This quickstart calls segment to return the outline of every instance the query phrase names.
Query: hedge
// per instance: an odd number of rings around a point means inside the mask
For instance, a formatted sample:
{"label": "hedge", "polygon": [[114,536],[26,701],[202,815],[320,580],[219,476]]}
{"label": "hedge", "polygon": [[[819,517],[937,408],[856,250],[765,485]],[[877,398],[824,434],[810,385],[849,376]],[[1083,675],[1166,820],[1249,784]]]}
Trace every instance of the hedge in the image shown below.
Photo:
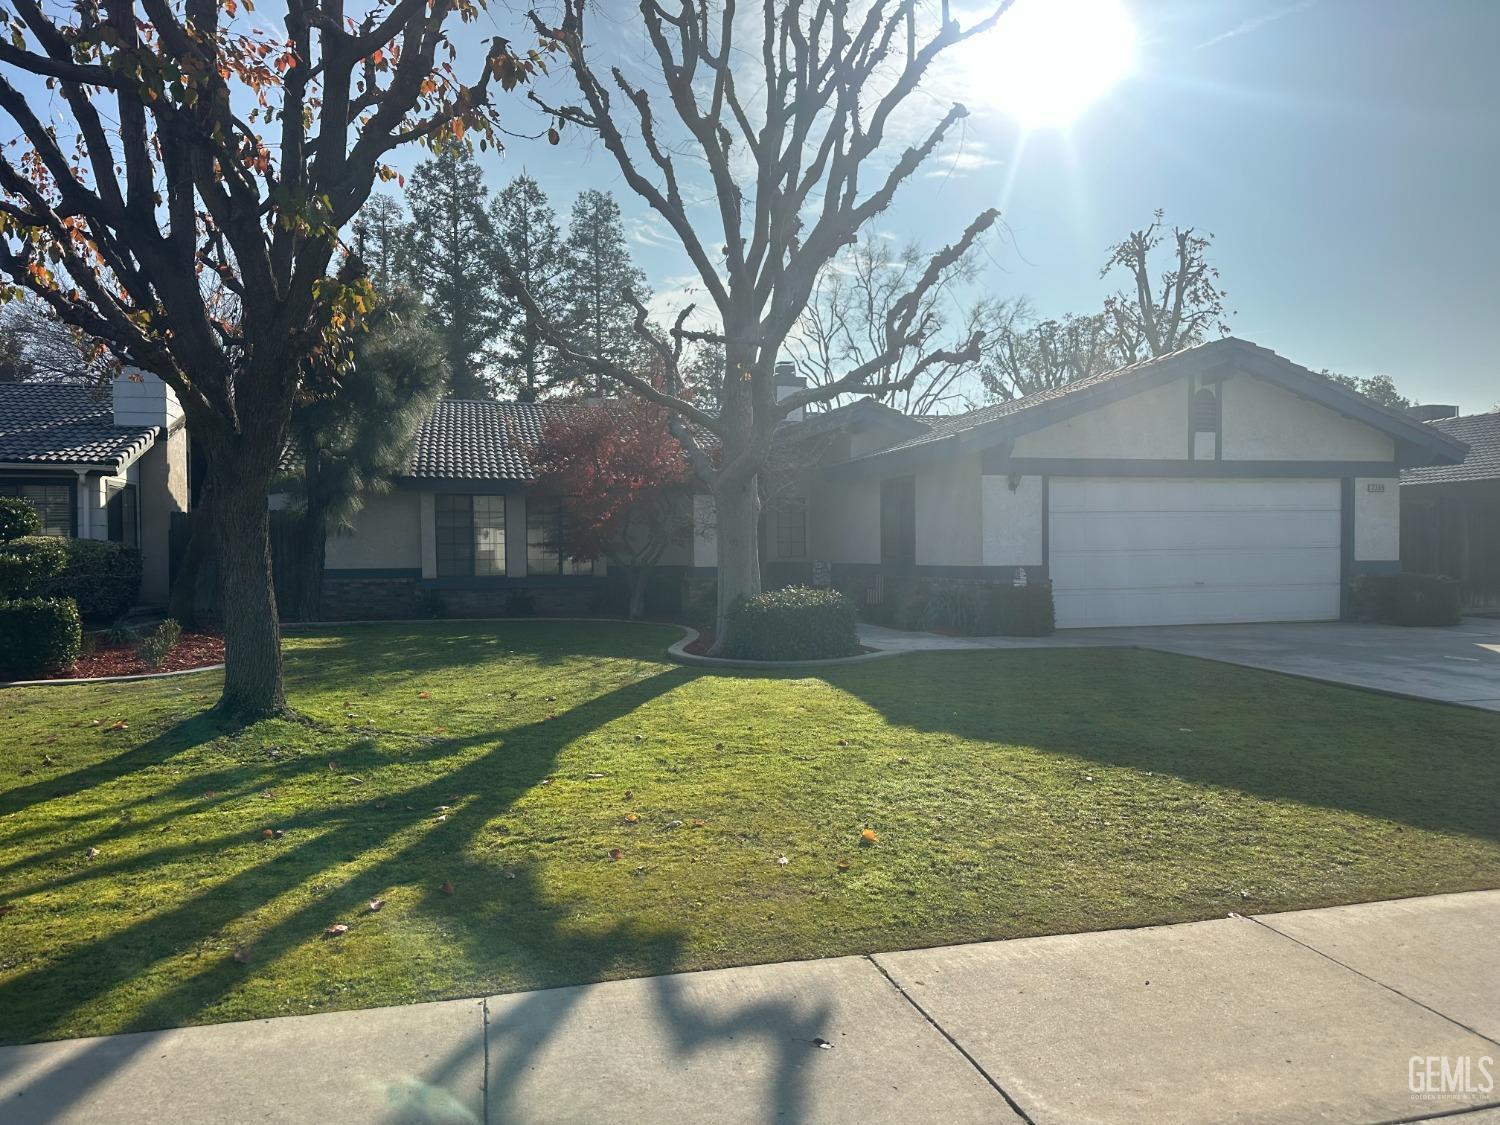
{"label": "hedge", "polygon": [[35,508],[28,502],[18,497],[0,496],[0,544],[25,536],[36,535],[40,530],[40,518]]}
{"label": "hedge", "polygon": [[34,677],[66,668],[79,657],[81,649],[81,625],[76,605],[70,599],[34,597],[0,602],[0,677],[15,679]]}
{"label": "hedge", "polygon": [[1055,631],[1054,601],[1050,582],[1034,582],[1026,586],[998,585],[991,589],[989,611],[989,624],[999,635],[1026,636],[1047,636]]}
{"label": "hedge", "polygon": [[1447,626],[1459,624],[1461,615],[1459,582],[1446,576],[1404,572],[1394,575],[1359,575],[1351,581],[1350,612],[1354,620],[1413,626]]}
{"label": "hedge", "polygon": [[37,593],[47,593],[41,587],[64,570],[68,557],[64,539],[44,536],[25,536],[6,542],[0,549],[0,599],[23,597]]}
{"label": "hedge", "polygon": [[859,651],[856,629],[857,614],[853,602],[835,590],[793,586],[766,592],[737,602],[729,614],[729,655],[742,659],[769,660],[807,660],[850,656]]}
{"label": "hedge", "polygon": [[118,618],[134,605],[139,594],[143,575],[140,551],[115,542],[86,539],[55,539],[66,551],[66,564],[61,573],[43,584],[37,591],[45,596],[75,598],[82,619],[89,624],[106,624]]}

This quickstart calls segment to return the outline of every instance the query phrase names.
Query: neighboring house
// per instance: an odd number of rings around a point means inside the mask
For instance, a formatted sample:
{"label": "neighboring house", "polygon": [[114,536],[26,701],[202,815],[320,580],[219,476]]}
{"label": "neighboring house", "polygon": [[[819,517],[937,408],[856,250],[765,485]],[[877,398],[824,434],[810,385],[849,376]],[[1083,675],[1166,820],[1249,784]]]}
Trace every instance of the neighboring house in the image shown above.
{"label": "neighboring house", "polygon": [[1470,446],[1462,463],[1407,469],[1401,474],[1402,558],[1406,570],[1444,574],[1459,580],[1462,604],[1469,609],[1500,609],[1500,411],[1472,416],[1435,418],[1428,423],[1436,430]]}
{"label": "neighboring house", "polygon": [[[868,601],[891,576],[906,580],[1052,580],[1060,626],[1336,619],[1345,612],[1350,577],[1399,569],[1399,473],[1406,468],[1459,464],[1467,448],[1452,436],[1375,403],[1253,344],[1230,337],[1021,399],[953,416],[908,417],[868,401],[787,423],[778,445],[791,465],[773,491],[762,533],[767,580],[775,582],[822,577]],[[353,533],[329,539],[327,604],[335,615],[408,612],[417,587],[446,589],[461,613],[501,608],[510,588],[529,587],[551,596],[597,597],[605,566],[561,561],[546,545],[566,506],[532,496],[526,452],[558,405],[445,401],[435,408],[416,438],[408,473],[358,515]],[[689,499],[695,535],[663,564],[669,572],[711,574],[716,560],[711,501],[702,495]]]}
{"label": "neighboring house", "polygon": [[39,510],[43,534],[121,542],[141,549],[143,568],[141,603],[164,606],[169,590],[169,531],[171,514],[187,510],[187,437],[182,410],[172,390],[153,376],[122,376],[105,388],[79,383],[0,383],[0,495],[21,496]]}

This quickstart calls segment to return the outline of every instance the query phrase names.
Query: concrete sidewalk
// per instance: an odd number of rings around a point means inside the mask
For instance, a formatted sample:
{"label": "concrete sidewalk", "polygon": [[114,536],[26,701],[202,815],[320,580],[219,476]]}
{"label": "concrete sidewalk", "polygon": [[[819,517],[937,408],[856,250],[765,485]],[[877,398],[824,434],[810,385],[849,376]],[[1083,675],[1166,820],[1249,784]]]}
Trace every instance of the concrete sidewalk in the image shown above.
{"label": "concrete sidewalk", "polygon": [[1265,916],[686,974],[495,997],[0,1049],[0,1120],[9,1125],[49,1122],[664,1122],[1036,1122],[1394,1122],[1443,1116],[1459,1125],[1495,1125],[1500,1112],[1500,890]]}
{"label": "concrete sidewalk", "polygon": [[864,624],[858,627],[862,643],[891,651],[1014,649],[1019,648],[1127,646],[1192,656],[1407,697],[1500,711],[1500,620],[1469,617],[1454,627],[1430,628],[1332,622],[1173,626],[1062,630],[1044,638],[960,637],[897,630]]}

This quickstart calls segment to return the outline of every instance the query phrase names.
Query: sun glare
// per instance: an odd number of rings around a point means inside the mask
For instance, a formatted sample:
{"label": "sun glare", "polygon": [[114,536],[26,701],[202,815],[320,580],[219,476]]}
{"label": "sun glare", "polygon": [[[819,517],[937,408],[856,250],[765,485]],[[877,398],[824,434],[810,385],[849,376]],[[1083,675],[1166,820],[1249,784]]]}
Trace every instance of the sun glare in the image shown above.
{"label": "sun glare", "polygon": [[1136,28],[1124,0],[1019,0],[988,33],[971,42],[965,67],[971,105],[988,104],[1014,118],[1025,129],[1060,128],[1068,125],[1134,70],[1136,59]]}

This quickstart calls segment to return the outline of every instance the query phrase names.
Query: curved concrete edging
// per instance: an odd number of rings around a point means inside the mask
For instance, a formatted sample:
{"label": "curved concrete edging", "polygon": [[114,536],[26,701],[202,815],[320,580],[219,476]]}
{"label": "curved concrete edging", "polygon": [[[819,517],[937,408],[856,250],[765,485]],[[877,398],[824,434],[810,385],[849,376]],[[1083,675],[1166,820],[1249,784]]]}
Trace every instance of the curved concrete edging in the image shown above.
{"label": "curved concrete edging", "polygon": [[79,685],[163,679],[224,669],[223,662],[200,667],[163,672],[84,678],[59,678],[0,682],[0,688],[9,687],[69,685]]}

